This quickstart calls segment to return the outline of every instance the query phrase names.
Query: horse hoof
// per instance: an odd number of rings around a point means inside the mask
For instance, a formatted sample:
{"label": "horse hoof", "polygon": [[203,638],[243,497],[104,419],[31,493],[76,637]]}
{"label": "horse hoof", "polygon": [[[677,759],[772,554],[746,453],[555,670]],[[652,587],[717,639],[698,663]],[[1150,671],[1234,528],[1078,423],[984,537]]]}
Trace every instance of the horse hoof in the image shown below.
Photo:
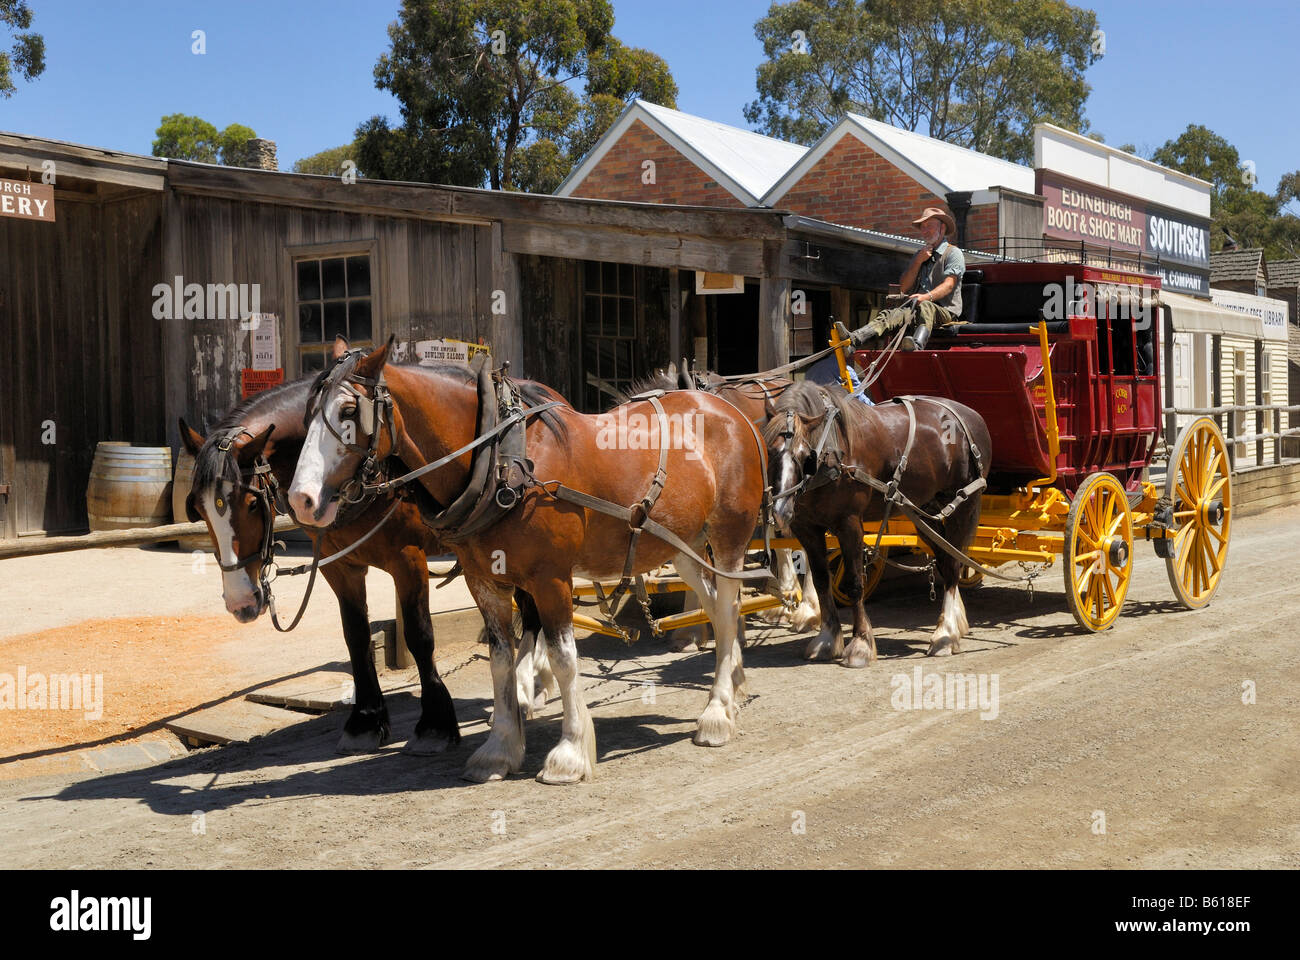
{"label": "horse hoof", "polygon": [[471,756],[462,775],[463,779],[479,783],[502,780],[522,767],[523,749],[521,744],[518,758],[510,757],[500,743],[490,735],[488,740]]}
{"label": "horse hoof", "polygon": [[846,648],[842,662],[843,667],[857,669],[868,667],[876,658],[870,645],[865,641],[855,640]]}
{"label": "horse hoof", "polygon": [[587,751],[572,741],[562,740],[548,755],[541,770],[537,776],[539,782],[551,785],[564,785],[577,783],[593,779],[593,768],[591,759]]}
{"label": "horse hoof", "polygon": [[836,658],[836,640],[829,632],[824,629],[818,635],[809,639],[805,647],[804,656],[807,661],[828,661]]}
{"label": "horse hoof", "polygon": [[699,719],[697,731],[694,738],[694,743],[699,746],[720,747],[728,743],[734,734],[736,727],[735,722],[720,703],[714,702],[709,705]]}
{"label": "horse hoof", "polygon": [[926,654],[927,657],[950,656],[958,652],[958,641],[951,637],[946,637],[934,638]]}
{"label": "horse hoof", "polygon": [[357,754],[378,752],[386,742],[381,730],[370,730],[355,734],[344,731],[336,747],[337,752],[343,754]]}
{"label": "horse hoof", "polygon": [[791,616],[791,629],[796,633],[806,633],[818,628],[820,620],[820,615],[819,611],[807,609],[800,607]]}
{"label": "horse hoof", "polygon": [[455,745],[451,736],[431,731],[413,735],[402,748],[401,752],[408,755],[419,756],[429,756],[444,753]]}

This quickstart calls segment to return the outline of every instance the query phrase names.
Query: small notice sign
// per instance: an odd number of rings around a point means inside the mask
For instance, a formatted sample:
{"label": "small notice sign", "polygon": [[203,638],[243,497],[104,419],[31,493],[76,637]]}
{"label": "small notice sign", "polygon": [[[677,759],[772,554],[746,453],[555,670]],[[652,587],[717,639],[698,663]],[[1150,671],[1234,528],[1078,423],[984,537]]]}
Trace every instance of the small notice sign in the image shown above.
{"label": "small notice sign", "polygon": [[271,370],[259,370],[244,368],[241,374],[241,394],[244,399],[284,382],[284,374],[283,367]]}
{"label": "small notice sign", "polygon": [[0,178],[0,215],[21,219],[53,222],[55,218],[54,189],[52,184],[34,183]]}
{"label": "small notice sign", "polygon": [[477,352],[491,352],[485,345],[452,339],[421,340],[415,344],[415,354],[420,365],[431,365],[444,362],[455,362],[468,363]]}
{"label": "small notice sign", "polygon": [[252,369],[258,371],[271,371],[281,367],[279,353],[277,315],[273,314],[256,313],[250,315],[249,324],[251,330],[252,350]]}

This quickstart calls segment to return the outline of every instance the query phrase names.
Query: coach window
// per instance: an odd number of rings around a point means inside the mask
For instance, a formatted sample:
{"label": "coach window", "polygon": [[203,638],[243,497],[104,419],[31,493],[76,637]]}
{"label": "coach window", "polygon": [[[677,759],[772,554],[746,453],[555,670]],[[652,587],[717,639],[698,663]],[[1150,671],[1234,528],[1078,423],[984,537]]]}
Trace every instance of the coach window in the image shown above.
{"label": "coach window", "polygon": [[296,289],[299,375],[321,371],[325,366],[336,335],[345,336],[353,347],[372,347],[375,342],[372,311],[371,262],[368,254],[304,258],[293,261]]}

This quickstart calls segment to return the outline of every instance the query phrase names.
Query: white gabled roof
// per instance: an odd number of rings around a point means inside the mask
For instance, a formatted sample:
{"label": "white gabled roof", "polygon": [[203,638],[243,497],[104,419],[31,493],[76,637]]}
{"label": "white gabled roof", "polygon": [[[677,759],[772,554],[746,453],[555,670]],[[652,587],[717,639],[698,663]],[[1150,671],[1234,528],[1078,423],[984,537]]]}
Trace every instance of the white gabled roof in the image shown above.
{"label": "white gabled roof", "polygon": [[835,125],[763,198],[764,205],[773,206],[848,133],[853,134],[938,197],[954,191],[982,192],[992,187],[1002,186],[1026,193],[1035,193],[1035,173],[1033,169],[859,115],[849,113]]}
{"label": "white gabled roof", "polygon": [[685,157],[692,161],[747,206],[759,206],[760,200],[787,171],[804,156],[809,148],[643,101],[637,100],[630,104],[592,150],[575,168],[555,192],[556,196],[569,196],[600,162],[609,150],[638,119]]}

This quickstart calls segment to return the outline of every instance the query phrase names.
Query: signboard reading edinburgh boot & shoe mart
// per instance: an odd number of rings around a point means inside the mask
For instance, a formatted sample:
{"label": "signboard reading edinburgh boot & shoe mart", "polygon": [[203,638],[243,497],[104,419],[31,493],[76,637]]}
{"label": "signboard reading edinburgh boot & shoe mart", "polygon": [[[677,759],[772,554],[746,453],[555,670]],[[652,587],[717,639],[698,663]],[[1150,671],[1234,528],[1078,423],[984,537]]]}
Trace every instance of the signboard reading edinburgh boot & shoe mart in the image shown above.
{"label": "signboard reading edinburgh boot & shoe mart", "polygon": [[1044,124],[1035,128],[1035,157],[1037,192],[1044,197],[1044,237],[1083,242],[1094,248],[1110,248],[1121,258],[1126,251],[1158,264],[1163,288],[1203,297],[1209,297],[1209,236],[1210,184],[1068,131]]}

